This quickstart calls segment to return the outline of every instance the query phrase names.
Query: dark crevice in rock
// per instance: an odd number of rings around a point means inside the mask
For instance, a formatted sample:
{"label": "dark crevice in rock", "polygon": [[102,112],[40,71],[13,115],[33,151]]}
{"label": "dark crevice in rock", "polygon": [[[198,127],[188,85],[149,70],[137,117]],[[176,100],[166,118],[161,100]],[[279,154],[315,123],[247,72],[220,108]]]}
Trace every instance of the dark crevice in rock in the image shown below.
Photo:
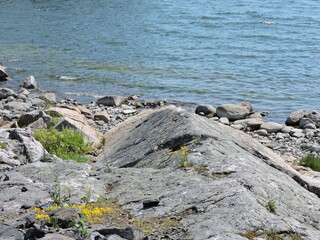
{"label": "dark crevice in rock", "polygon": [[181,147],[192,141],[196,138],[194,135],[186,134],[181,136],[180,136],[176,138],[171,139],[168,141],[164,143],[159,145],[158,148],[161,149],[167,149],[167,148],[172,150],[173,151],[179,150],[180,148]]}

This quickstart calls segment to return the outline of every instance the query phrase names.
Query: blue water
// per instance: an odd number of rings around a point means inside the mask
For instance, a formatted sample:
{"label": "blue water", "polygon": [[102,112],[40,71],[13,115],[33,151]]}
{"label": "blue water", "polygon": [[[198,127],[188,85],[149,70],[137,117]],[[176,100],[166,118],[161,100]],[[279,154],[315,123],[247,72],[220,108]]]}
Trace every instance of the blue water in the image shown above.
{"label": "blue water", "polygon": [[300,109],[320,109],[320,0],[271,0],[267,1],[247,0],[190,0],[186,1],[126,0],[50,0],[0,0],[0,64],[8,67],[7,71],[14,80],[1,86],[17,87],[20,80],[30,75],[34,75],[42,88],[51,90],[60,96],[67,96],[86,103],[105,95],[124,95],[139,94],[148,100],[165,98],[183,103],[201,104],[206,103],[215,106],[224,103],[235,103],[239,101],[251,101],[256,111],[271,111],[270,119],[282,122],[290,112]]}

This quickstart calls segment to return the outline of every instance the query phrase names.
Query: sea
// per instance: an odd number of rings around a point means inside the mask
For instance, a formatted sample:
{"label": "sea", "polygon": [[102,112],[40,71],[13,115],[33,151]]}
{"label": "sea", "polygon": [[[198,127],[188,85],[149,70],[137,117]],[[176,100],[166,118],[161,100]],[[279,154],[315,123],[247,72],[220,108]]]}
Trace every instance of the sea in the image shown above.
{"label": "sea", "polygon": [[216,107],[221,104],[248,101],[252,103],[255,111],[270,111],[268,119],[279,122],[284,122],[288,115],[295,110],[314,109],[320,111],[320,0],[270,0],[266,1],[250,0],[120,0],[0,0],[0,64],[6,67],[13,81],[0,83],[0,87],[10,87],[16,89],[24,78],[31,75],[35,76],[40,87],[53,92],[60,97],[71,98],[85,104],[107,95],[120,95],[124,96],[137,95],[146,100],[166,99],[170,102],[192,109],[201,104],[209,104]]}

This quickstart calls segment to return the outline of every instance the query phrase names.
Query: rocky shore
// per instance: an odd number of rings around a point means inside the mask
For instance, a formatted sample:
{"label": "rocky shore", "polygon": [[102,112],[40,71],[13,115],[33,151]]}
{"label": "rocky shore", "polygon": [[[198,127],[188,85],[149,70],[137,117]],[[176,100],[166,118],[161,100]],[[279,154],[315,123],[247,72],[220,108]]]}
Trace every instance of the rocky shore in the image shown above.
{"label": "rocky shore", "polygon": [[[55,94],[38,89],[36,79],[31,76],[21,82],[21,88],[16,92],[8,88],[0,88],[0,239],[176,239],[305,239],[318,240],[320,235],[320,174],[299,165],[300,158],[310,154],[320,157],[320,113],[314,110],[292,112],[284,124],[265,121],[263,117],[266,113],[254,112],[252,104],[246,102],[216,106],[200,105],[195,110],[187,110],[174,106],[166,106],[166,100],[151,102],[142,101],[137,97],[106,96],[89,105],[82,105],[71,99],[56,100]],[[63,160],[47,151],[34,137],[36,129],[47,129],[51,127],[58,130],[68,127],[82,133],[86,141],[94,147],[88,155],[89,163],[80,163],[70,160]],[[0,81],[11,81],[2,66],[0,72]]]}

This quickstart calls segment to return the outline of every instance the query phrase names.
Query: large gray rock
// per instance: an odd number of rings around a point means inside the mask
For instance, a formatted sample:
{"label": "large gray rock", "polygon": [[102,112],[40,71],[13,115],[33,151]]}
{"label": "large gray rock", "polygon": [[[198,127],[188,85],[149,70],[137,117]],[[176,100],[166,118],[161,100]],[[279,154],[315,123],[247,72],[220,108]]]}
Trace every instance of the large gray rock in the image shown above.
{"label": "large gray rock", "polygon": [[284,126],[281,124],[273,122],[265,122],[261,124],[260,129],[264,129],[269,133],[276,133],[280,131],[281,131],[281,130]]}
{"label": "large gray rock", "polygon": [[210,117],[211,117],[215,116],[216,112],[216,110],[213,106],[209,105],[201,105],[197,106],[197,107],[195,111],[195,113],[201,115],[206,115],[204,116],[210,115]]}
{"label": "large gray rock", "polygon": [[[97,170],[101,172],[105,171],[106,166],[122,168],[117,170],[113,169],[111,174],[105,175],[106,182],[116,181],[116,187],[109,193],[111,197],[118,197],[134,215],[138,215],[142,218],[150,217],[172,216],[179,214],[184,217],[181,221],[188,230],[192,239],[243,239],[239,234],[259,229],[263,232],[270,230],[281,232],[291,232],[309,239],[318,239],[320,228],[315,224],[308,224],[320,220],[320,213],[316,210],[320,203],[320,199],[302,186],[307,188],[320,196],[319,182],[302,175],[291,168],[281,158],[249,136],[239,131],[179,109],[164,109],[159,111],[145,112],[130,120],[126,121],[104,136],[107,140],[104,152],[99,156],[96,165]],[[180,169],[179,148],[186,145],[188,150],[187,161],[194,166],[186,171]],[[161,200],[159,205],[150,209],[142,209],[141,204],[149,198]],[[207,173],[200,175],[196,169],[201,167],[207,169]],[[276,207],[275,214],[268,207],[273,200]],[[117,173],[121,178],[116,179],[112,175]],[[178,150],[178,155],[171,151]]]}
{"label": "large gray rock", "polygon": [[314,122],[317,127],[320,127],[320,113],[318,113],[318,112],[314,110],[309,110],[311,111],[306,111],[305,116]]}
{"label": "large gray rock", "polygon": [[29,89],[33,89],[37,88],[37,84],[36,80],[34,76],[30,76],[28,77],[23,81],[22,86],[24,88]]}
{"label": "large gray rock", "polygon": [[67,128],[71,129],[81,132],[84,136],[84,140],[85,138],[86,142],[93,143],[93,147],[94,145],[95,147],[99,145],[102,139],[102,135],[95,129],[85,122],[82,122],[74,120],[68,117],[64,117],[55,125],[55,129],[59,130],[60,132],[63,128]]}
{"label": "large gray rock", "polygon": [[0,65],[0,82],[6,81],[11,79],[10,78],[6,72],[4,67]]}
{"label": "large gray rock", "polygon": [[57,223],[60,227],[65,228],[67,228],[68,227],[70,223],[75,222],[81,217],[81,211],[77,208],[62,208],[49,212],[48,215],[52,218],[53,218],[57,219],[58,223]]}
{"label": "large gray rock", "polygon": [[258,118],[247,118],[249,119],[244,119],[235,121],[234,124],[243,125],[245,127],[249,127],[253,129],[259,129],[262,123],[264,123],[264,121],[262,119]]}
{"label": "large gray rock", "polygon": [[12,112],[19,111],[25,111],[29,109],[31,107],[30,104],[22,102],[14,101],[10,102],[9,102],[4,105],[4,109],[14,111]]}
{"label": "large gray rock", "polygon": [[1,135],[0,141],[1,145],[0,150],[0,163],[5,164],[9,166],[18,166],[22,164],[39,161],[45,158],[48,154],[41,144],[32,137],[32,133],[26,130],[20,129],[8,129],[0,128],[0,137]]}
{"label": "large gray rock", "polygon": [[226,117],[230,120],[237,120],[246,118],[249,114],[250,113],[247,107],[238,105],[236,104],[225,104],[218,106],[217,111],[216,113],[218,117]]}
{"label": "large gray rock", "polygon": [[18,96],[17,95],[12,89],[6,88],[0,88],[0,100],[5,99],[11,96],[14,97]]}
{"label": "large gray rock", "polygon": [[305,111],[301,110],[293,112],[292,112],[287,119],[285,123],[286,125],[291,126],[299,125],[299,121],[304,117],[305,113]]}
{"label": "large gray rock", "polygon": [[45,101],[46,102],[55,103],[56,101],[56,95],[53,93],[45,93],[43,94],[39,97],[40,99]]}
{"label": "large gray rock", "polygon": [[106,97],[99,98],[96,103],[99,104],[109,106],[119,106],[125,102],[127,100],[124,97],[120,96],[104,96]]}

